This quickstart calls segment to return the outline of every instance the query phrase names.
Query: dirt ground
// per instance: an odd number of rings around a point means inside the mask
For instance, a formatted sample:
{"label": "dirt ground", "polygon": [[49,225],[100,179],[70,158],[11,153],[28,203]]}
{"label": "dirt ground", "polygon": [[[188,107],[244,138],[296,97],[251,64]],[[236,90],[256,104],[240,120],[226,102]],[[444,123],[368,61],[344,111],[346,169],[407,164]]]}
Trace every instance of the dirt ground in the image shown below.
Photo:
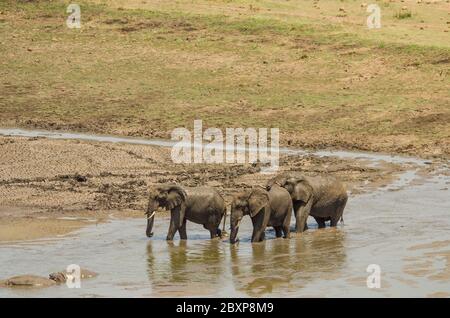
{"label": "dirt ground", "polygon": [[[154,183],[176,183],[190,187],[201,185],[215,186],[230,204],[232,194],[246,188],[263,184],[274,175],[260,173],[260,165],[213,165],[195,164],[191,165],[173,164],[170,157],[170,148],[150,146],[78,141],[74,140],[52,140],[41,138],[11,137],[0,137],[0,144],[0,237],[0,241],[5,241],[53,236],[66,233],[93,222],[101,222],[111,217],[143,217],[148,189]],[[406,167],[395,164],[386,164],[376,168],[370,167],[362,161],[342,160],[331,157],[319,157],[310,155],[300,157],[284,156],[280,157],[280,172],[292,170],[299,171],[312,175],[331,174],[345,182],[352,195],[386,186]]]}

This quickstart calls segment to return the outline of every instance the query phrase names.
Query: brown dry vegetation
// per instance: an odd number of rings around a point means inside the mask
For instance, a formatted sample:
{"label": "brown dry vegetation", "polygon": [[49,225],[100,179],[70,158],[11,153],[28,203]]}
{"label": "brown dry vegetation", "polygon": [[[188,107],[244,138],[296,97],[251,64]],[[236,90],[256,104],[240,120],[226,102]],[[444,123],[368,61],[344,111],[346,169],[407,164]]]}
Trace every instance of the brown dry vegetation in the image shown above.
{"label": "brown dry vegetation", "polygon": [[[67,1],[1,1],[0,6],[0,92],[0,126],[18,126],[158,137],[168,137],[174,127],[191,127],[194,119],[203,119],[205,127],[279,127],[282,134],[282,143],[310,147],[330,147],[407,153],[428,156],[448,157],[450,153],[450,40],[449,32],[450,10],[448,2],[419,3],[415,1],[379,2],[383,15],[383,29],[369,31],[365,26],[366,8],[356,1],[202,1],[145,1],[81,1],[82,28],[78,30],[65,27]],[[414,14],[409,19],[395,19],[395,12],[407,4]]]}

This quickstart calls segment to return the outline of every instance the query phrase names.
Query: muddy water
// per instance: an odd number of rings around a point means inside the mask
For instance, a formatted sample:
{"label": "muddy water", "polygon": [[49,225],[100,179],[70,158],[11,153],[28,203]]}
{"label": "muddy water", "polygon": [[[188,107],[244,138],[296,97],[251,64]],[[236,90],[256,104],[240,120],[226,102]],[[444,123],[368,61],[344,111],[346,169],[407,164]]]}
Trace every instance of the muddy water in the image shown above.
{"label": "muddy water", "polygon": [[[0,297],[47,297],[140,296],[144,297],[195,296],[270,296],[369,297],[450,296],[450,202],[449,197],[450,177],[442,175],[431,177],[418,186],[414,181],[417,177],[414,168],[403,175],[391,186],[381,191],[351,197],[345,211],[345,224],[333,229],[318,230],[313,219],[308,220],[310,231],[289,240],[274,239],[274,233],[269,231],[265,243],[250,244],[251,223],[249,219],[244,219],[239,233],[240,243],[232,247],[226,241],[208,240],[209,234],[200,226],[188,223],[188,241],[165,242],[169,218],[158,218],[155,223],[155,235],[152,239],[145,238],[145,219],[115,219],[103,224],[88,226],[64,238],[0,245],[0,278],[29,273],[45,275],[74,263],[98,272],[99,276],[91,280],[83,281],[81,289],[69,289],[65,285],[43,289],[0,289]],[[381,267],[381,289],[370,289],[365,285],[368,274],[365,270],[370,263]],[[353,153],[363,160],[404,160],[398,157],[377,158],[370,155]],[[423,162],[407,159],[404,164],[420,166]]]}

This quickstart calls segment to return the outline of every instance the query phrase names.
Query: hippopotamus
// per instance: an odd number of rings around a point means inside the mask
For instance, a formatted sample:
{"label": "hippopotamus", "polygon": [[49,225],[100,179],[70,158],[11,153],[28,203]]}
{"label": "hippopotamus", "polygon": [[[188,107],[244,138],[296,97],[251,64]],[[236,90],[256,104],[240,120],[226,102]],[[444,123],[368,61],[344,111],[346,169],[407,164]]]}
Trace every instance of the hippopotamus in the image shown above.
{"label": "hippopotamus", "polygon": [[[34,275],[21,275],[12,277],[5,280],[0,280],[0,287],[46,287],[53,286],[57,284],[66,283],[67,279],[70,274],[65,271],[50,273],[48,278],[40,276]],[[85,279],[92,278],[98,275],[98,274],[89,270],[81,268],[80,271],[80,278]]]}
{"label": "hippopotamus", "polygon": [[47,287],[52,286],[57,284],[54,280],[44,277],[33,275],[18,275],[20,276],[15,276],[5,280],[1,280],[0,283],[0,287]]}

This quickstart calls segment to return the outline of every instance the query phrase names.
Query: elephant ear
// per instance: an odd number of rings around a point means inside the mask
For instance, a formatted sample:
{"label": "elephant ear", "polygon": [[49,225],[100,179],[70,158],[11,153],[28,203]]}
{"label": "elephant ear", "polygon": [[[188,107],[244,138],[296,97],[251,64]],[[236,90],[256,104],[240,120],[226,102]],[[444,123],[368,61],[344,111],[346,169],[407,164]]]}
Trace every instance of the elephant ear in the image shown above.
{"label": "elephant ear", "polygon": [[266,190],[269,191],[272,187],[272,186],[276,184],[282,187],[285,185],[289,177],[286,173],[282,173],[284,174],[280,174],[269,180],[266,185]]}
{"label": "elephant ear", "polygon": [[151,200],[155,200],[159,194],[160,193],[160,189],[158,187],[152,186],[150,188],[149,186],[148,193],[148,198]]}
{"label": "elephant ear", "polygon": [[157,198],[159,194],[160,193],[158,188],[154,187],[150,187],[149,190],[148,199],[148,203],[147,208],[145,213],[149,215],[153,212],[158,209],[159,205],[157,199]]}
{"label": "elephant ear", "polygon": [[287,183],[293,185],[293,187],[291,195],[294,200],[299,200],[304,202],[308,202],[311,198],[313,194],[313,190],[311,186],[307,180],[303,177],[298,177],[296,178],[292,178],[287,181]]}
{"label": "elephant ear", "polygon": [[252,190],[248,199],[250,216],[253,217],[257,215],[261,210],[269,204],[269,199],[268,192],[265,190],[261,188],[256,188]]}
{"label": "elephant ear", "polygon": [[170,186],[168,189],[168,193],[167,198],[166,200],[167,204],[166,208],[170,210],[174,208],[175,207],[179,206],[183,203],[184,203],[187,197],[187,195],[185,191],[179,186],[174,185],[176,186]]}

